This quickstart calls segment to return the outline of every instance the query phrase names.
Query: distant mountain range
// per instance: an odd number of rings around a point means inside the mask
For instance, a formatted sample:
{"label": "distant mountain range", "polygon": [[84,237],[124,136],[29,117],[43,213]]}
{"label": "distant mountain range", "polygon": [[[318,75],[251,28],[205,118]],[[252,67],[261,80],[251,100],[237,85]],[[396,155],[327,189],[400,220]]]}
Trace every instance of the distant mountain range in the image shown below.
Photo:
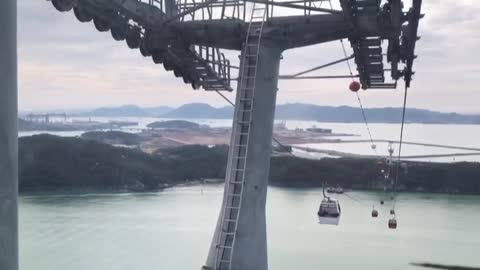
{"label": "distant mountain range", "polygon": [[104,107],[96,109],[92,111],[76,114],[79,116],[104,117],[113,117],[117,116],[122,117],[155,117],[160,116],[173,110],[173,108],[167,106],[149,107],[142,108],[138,106],[134,105],[122,105],[124,106],[112,107]]}
{"label": "distant mountain range", "polygon": [[[233,115],[233,107],[228,106],[216,108],[204,103],[189,103],[176,108],[165,106],[143,108],[135,105],[128,105],[116,107],[102,108],[77,115],[81,116],[102,117],[111,117],[115,116],[128,117],[153,117],[176,118],[201,118],[224,119],[231,119]],[[278,105],[276,111],[276,120],[308,120],[324,122],[353,122],[351,123],[363,122],[363,116],[360,108],[345,106],[339,106],[337,107],[298,103]],[[470,115],[454,113],[447,113],[415,108],[408,108],[406,112],[406,121],[412,123],[458,124],[480,124],[480,115]],[[365,109],[365,113],[369,122],[376,123],[397,123],[401,121],[402,109],[398,108],[386,107],[388,108],[373,108]]]}
{"label": "distant mountain range", "polygon": [[231,119],[233,115],[233,106],[227,106],[219,108],[216,108],[204,103],[189,103],[191,104],[186,104],[175,109],[163,115],[163,117],[174,118],[203,118],[224,119]]}

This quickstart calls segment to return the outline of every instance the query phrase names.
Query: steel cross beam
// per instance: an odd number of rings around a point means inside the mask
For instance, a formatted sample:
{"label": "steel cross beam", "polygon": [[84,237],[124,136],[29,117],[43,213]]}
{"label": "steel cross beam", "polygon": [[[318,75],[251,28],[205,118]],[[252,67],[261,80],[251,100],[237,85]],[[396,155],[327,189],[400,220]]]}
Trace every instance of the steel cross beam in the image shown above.
{"label": "steel cross beam", "polygon": [[297,77],[314,71],[327,67],[340,63],[347,61],[354,58],[354,55],[351,55],[351,56],[334,61],[329,63],[312,68],[307,70],[290,75],[285,75],[279,77],[285,79]]}
{"label": "steel cross beam", "polygon": [[292,3],[284,2],[273,1],[255,0],[244,0],[247,2],[251,2],[261,4],[268,4],[268,5],[284,7],[304,10],[321,12],[335,14],[343,14],[343,11],[339,10],[335,10],[326,8],[313,7],[297,5]]}
{"label": "steel cross beam", "polygon": [[166,24],[174,21],[177,19],[181,18],[196,11],[204,8],[207,7],[212,4],[217,2],[219,0],[208,0],[208,1],[201,3],[193,7],[186,10],[171,17],[170,17],[162,22],[162,24]]}
{"label": "steel cross beam", "polygon": [[348,79],[357,78],[360,76],[358,75],[327,75],[325,76],[302,76],[298,77],[288,76],[279,76],[279,79],[282,80],[302,80],[309,79],[307,80],[318,79]]}
{"label": "steel cross beam", "polygon": [[[280,49],[284,50],[323,43],[349,37],[355,35],[355,29],[351,27],[345,19],[343,15],[335,14],[322,14],[320,15],[280,17],[274,17],[267,20],[265,26],[262,38],[275,43]],[[240,20],[211,20],[207,21],[199,21],[177,22],[170,24],[171,30],[179,38],[190,44],[196,44],[205,46],[209,46],[232,50],[241,50],[248,24]],[[364,23],[359,25],[363,31],[368,31],[376,33],[381,32],[376,24]]]}

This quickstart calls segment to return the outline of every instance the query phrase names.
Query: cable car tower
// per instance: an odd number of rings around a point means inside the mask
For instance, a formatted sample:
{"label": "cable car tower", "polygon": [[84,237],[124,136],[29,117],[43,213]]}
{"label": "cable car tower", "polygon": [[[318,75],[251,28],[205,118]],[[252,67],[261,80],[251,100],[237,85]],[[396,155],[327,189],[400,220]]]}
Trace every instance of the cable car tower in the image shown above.
{"label": "cable car tower", "polygon": [[[359,78],[362,89],[396,89],[398,79],[403,78],[408,88],[412,80],[414,55],[422,0],[413,0],[410,10],[404,12],[402,0],[340,0],[339,9],[321,7],[323,0],[50,0],[56,9],[63,12],[73,10],[77,19],[82,22],[93,22],[97,30],[103,32],[109,31],[115,40],[124,40],[131,49],[139,49],[143,56],[152,58],[156,64],[163,64],[164,68],[196,89],[202,88],[208,91],[232,91],[236,84],[236,99],[223,202],[208,256],[203,270],[268,270],[265,208],[270,161],[272,134],[281,56],[285,50],[348,38],[354,54],[343,59],[288,76],[281,76],[282,79],[298,79],[308,72],[353,59],[356,65],[358,74],[346,76],[332,76],[336,78]],[[240,64],[237,68],[225,57],[224,50],[240,51]],[[301,11],[297,16],[282,16],[286,10]],[[387,71],[390,75],[387,81]]]}

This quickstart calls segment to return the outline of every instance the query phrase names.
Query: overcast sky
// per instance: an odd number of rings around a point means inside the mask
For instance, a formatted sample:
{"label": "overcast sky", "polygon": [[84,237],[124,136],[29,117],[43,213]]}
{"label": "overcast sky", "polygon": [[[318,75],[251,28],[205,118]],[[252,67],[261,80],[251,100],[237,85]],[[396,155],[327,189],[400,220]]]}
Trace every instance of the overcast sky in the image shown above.
{"label": "overcast sky", "polygon": [[[83,24],[77,21],[72,12],[66,13],[57,12],[50,3],[44,0],[19,0],[19,102],[20,110],[91,108],[101,106],[112,106],[126,104],[149,106],[165,105],[174,106],[192,102],[205,102],[215,106],[228,105],[216,93],[202,91],[195,91],[158,65],[153,64],[150,58],[143,58],[137,50],[130,50],[124,42],[115,42],[110,34],[97,32],[91,22]],[[409,107],[425,108],[443,111],[470,112],[480,112],[480,89],[478,81],[480,70],[480,15],[480,0],[423,0],[426,17],[421,22],[420,33],[422,39],[417,45],[418,59],[415,64],[416,76],[409,93]],[[280,81],[278,103],[302,102],[323,105],[358,105],[355,95],[348,91],[349,80]],[[288,74],[344,57],[339,41],[327,44],[288,51],[283,54],[281,73]],[[402,90],[371,90],[361,93],[362,101],[366,107],[400,106],[402,102]],[[311,75],[337,74],[345,75],[349,72],[345,63]],[[233,99],[233,93],[226,94]]]}

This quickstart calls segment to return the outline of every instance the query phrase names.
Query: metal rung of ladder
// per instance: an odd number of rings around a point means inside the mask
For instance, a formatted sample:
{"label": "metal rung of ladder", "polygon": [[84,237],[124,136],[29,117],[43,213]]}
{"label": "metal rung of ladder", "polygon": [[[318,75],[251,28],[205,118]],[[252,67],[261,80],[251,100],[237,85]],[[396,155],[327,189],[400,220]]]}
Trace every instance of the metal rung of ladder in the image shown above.
{"label": "metal rung of ladder", "polygon": [[243,185],[244,183],[244,181],[233,181],[231,182],[230,183],[230,184],[239,185]]}
{"label": "metal rung of ladder", "polygon": [[244,160],[247,158],[245,157],[236,157],[233,159],[240,160]]}
{"label": "metal rung of ladder", "polygon": [[225,219],[225,222],[231,222],[229,223],[233,222],[237,222],[237,220],[233,219]]}
{"label": "metal rung of ladder", "polygon": [[238,207],[229,206],[225,208],[230,209],[238,210],[240,208]]}
{"label": "metal rung of ladder", "polygon": [[244,164],[243,168],[236,168],[232,170],[235,171],[239,171],[244,172],[246,170],[245,165],[247,164]]}
{"label": "metal rung of ladder", "polygon": [[247,108],[245,108],[242,110],[237,110],[240,111],[244,111],[242,112],[250,111],[250,112],[252,111],[252,107],[251,104],[244,103],[243,105]]}
{"label": "metal rung of ladder", "polygon": [[239,197],[242,195],[240,194],[228,194],[228,196],[235,197]]}
{"label": "metal rung of ladder", "polygon": [[[243,82],[247,84],[249,84],[253,81],[249,80],[248,79],[248,78],[243,77],[242,79],[241,77],[241,82]],[[251,91],[255,89],[251,89],[253,88],[253,86],[245,89],[243,90],[247,91]]]}
{"label": "metal rung of ladder", "polygon": [[234,248],[232,247],[234,246],[229,246],[219,245],[221,246],[217,246],[217,248],[230,249]]}
{"label": "metal rung of ladder", "polygon": [[[243,133],[248,132],[249,132],[248,128],[249,130],[250,126],[248,125],[240,125],[242,126],[242,129],[240,132],[245,132]],[[246,128],[248,130],[244,130],[243,128]]]}
{"label": "metal rung of ladder", "polygon": [[248,102],[253,102],[253,99],[249,98],[242,98],[239,100],[242,104],[243,102],[246,106]]}

